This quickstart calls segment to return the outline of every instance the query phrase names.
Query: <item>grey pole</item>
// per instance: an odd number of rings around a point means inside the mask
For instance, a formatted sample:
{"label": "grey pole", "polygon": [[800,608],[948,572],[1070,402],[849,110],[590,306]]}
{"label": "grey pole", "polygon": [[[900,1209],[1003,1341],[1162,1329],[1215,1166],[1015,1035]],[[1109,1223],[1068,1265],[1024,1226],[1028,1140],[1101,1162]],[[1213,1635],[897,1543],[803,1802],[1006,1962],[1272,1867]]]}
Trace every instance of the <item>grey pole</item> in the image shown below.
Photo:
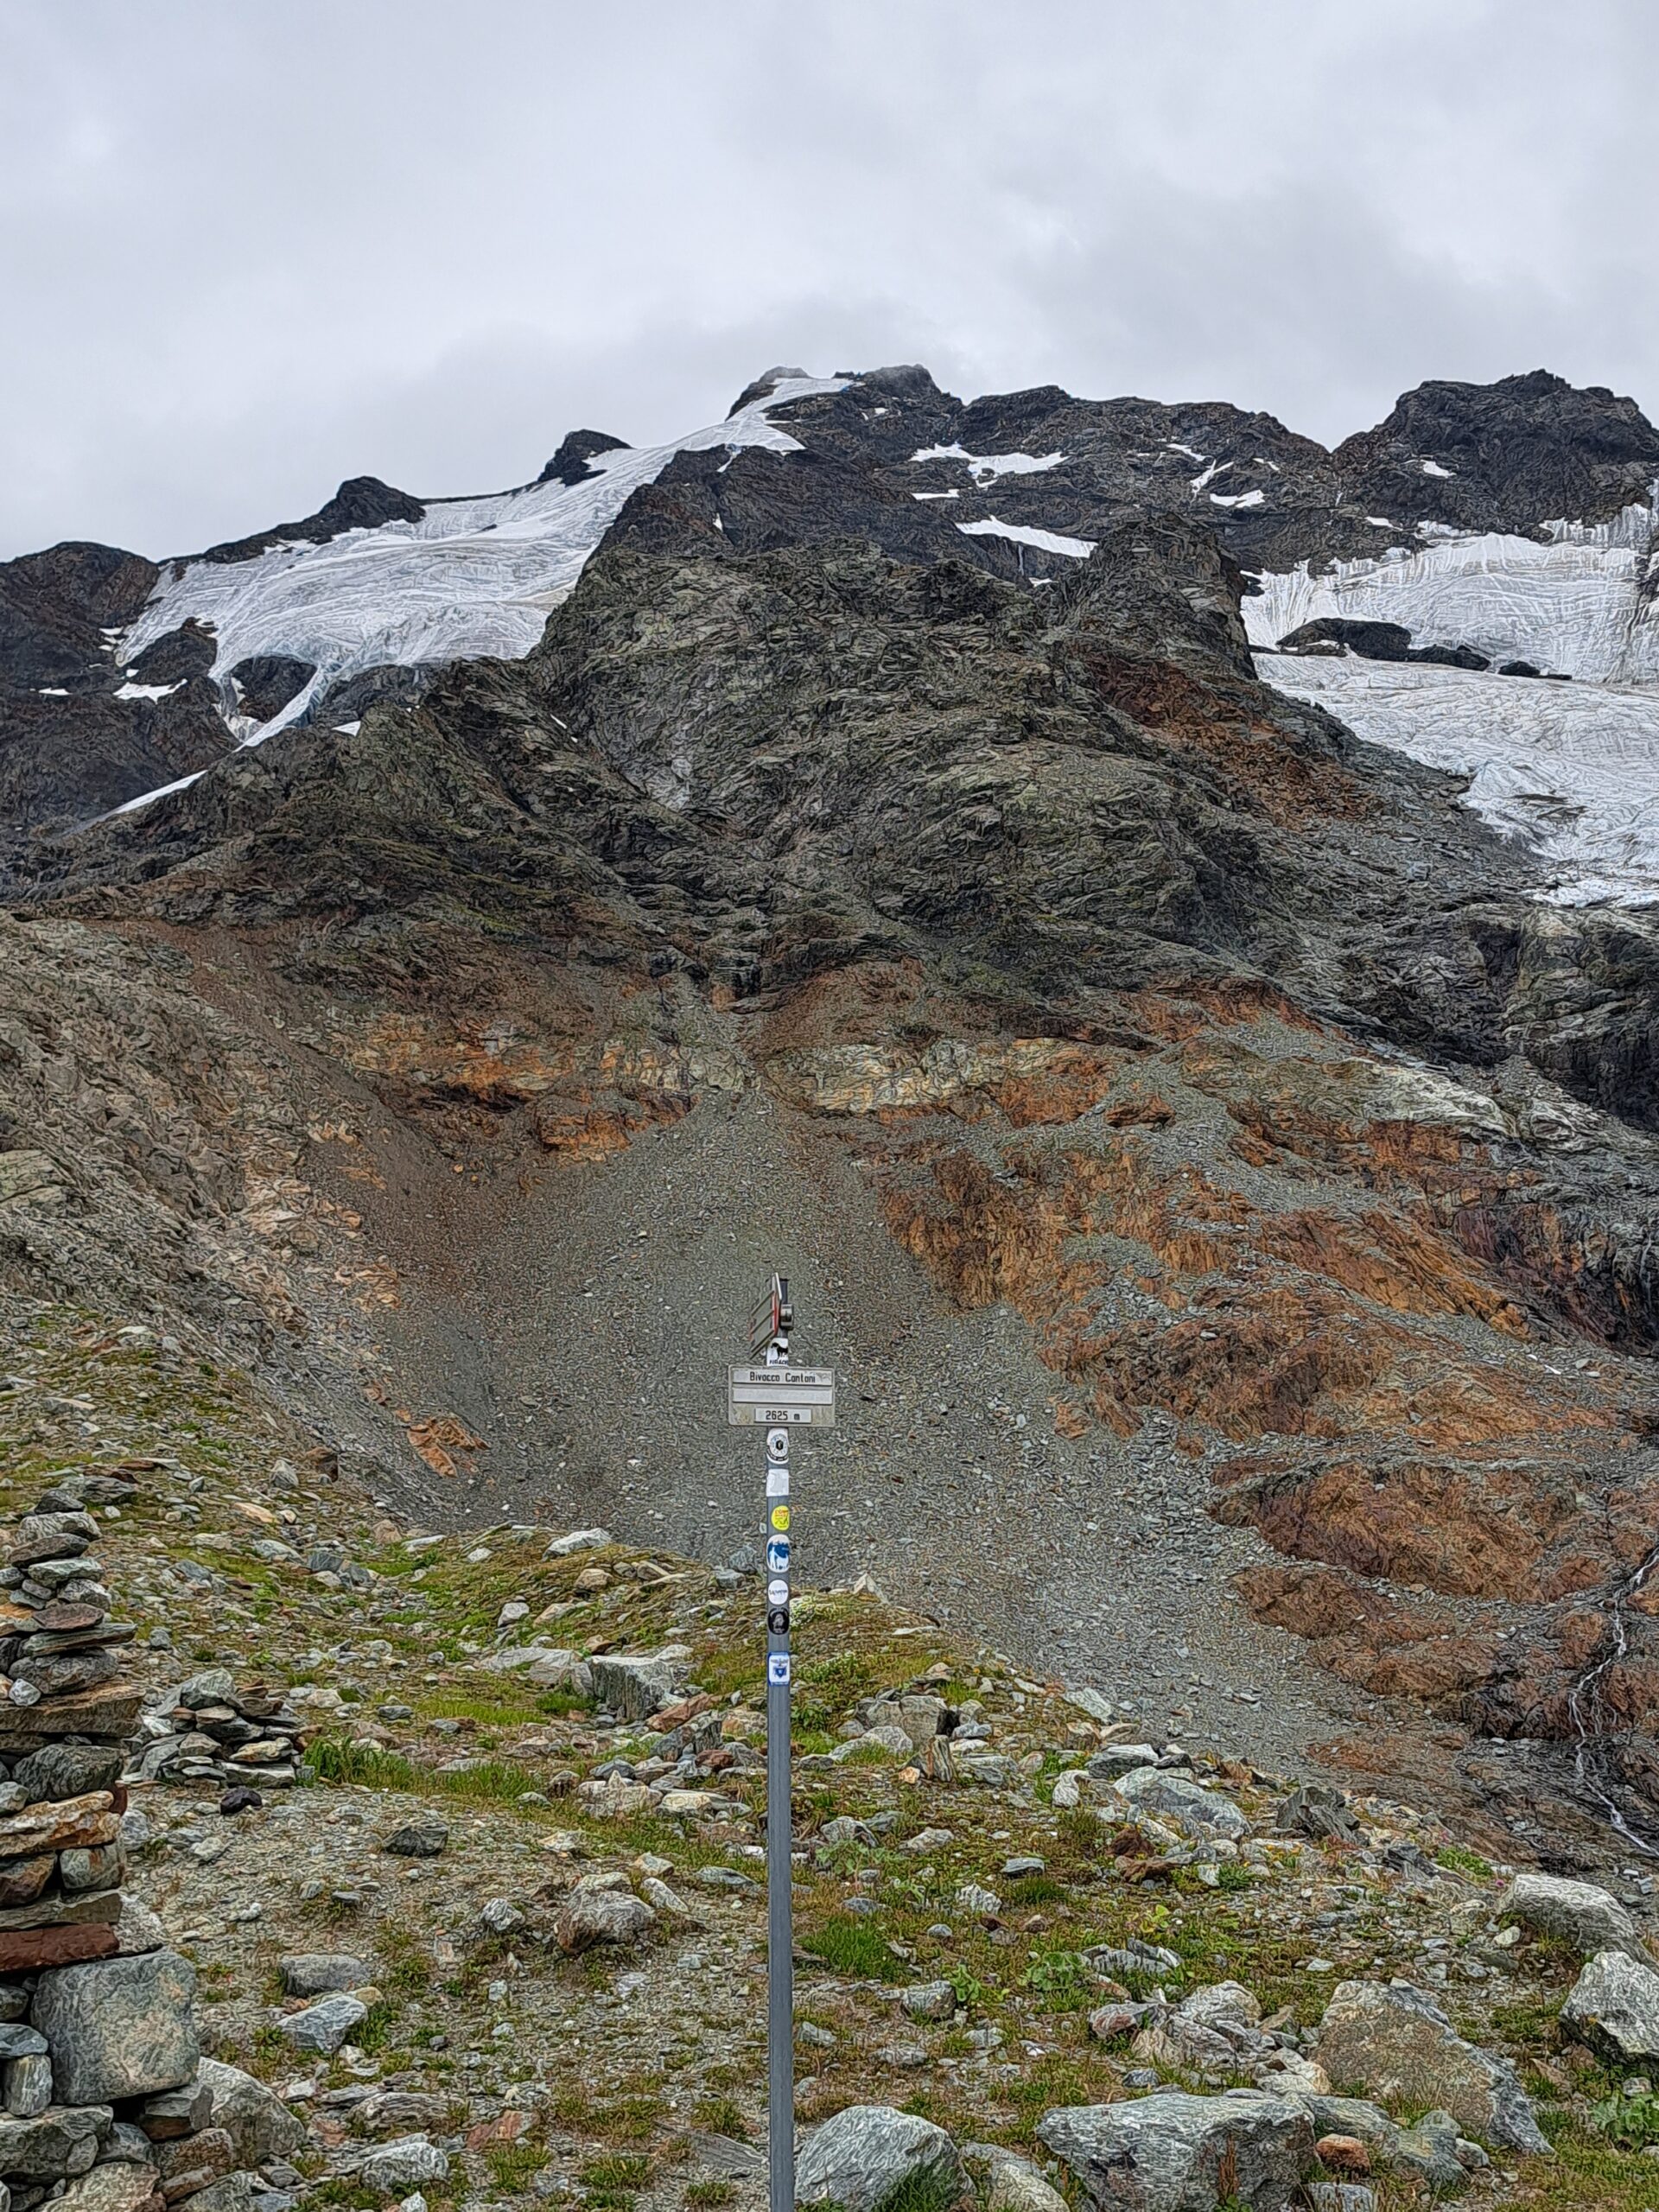
{"label": "grey pole", "polygon": [[[795,2212],[792,2022],[793,2005],[791,1857],[791,1668],[788,1604],[774,1605],[772,1559],[767,1560],[767,1783],[769,2212]],[[774,1554],[781,1539],[786,1569],[790,1526],[787,1428],[770,1431],[767,1444],[767,1549]],[[783,1353],[776,1346],[767,1351],[768,1363],[777,1363]]]}

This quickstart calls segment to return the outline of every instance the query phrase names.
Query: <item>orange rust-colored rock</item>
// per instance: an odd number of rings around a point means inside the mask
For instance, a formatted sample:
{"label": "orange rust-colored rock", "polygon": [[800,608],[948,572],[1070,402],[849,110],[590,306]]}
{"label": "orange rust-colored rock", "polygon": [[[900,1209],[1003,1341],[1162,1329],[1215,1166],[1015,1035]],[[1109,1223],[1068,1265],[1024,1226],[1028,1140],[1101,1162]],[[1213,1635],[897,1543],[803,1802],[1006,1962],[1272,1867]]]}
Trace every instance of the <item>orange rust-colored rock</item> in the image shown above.
{"label": "orange rust-colored rock", "polygon": [[1459,1629],[1454,1617],[1440,1607],[1398,1603],[1329,1568],[1287,1567],[1249,1569],[1235,1578],[1235,1585],[1256,1618],[1309,1639],[1319,1662],[1340,1677],[1379,1695],[1409,1695],[1432,1705],[1458,1711],[1467,1694],[1489,1680],[1499,1649],[1496,1630],[1473,1634]]}
{"label": "orange rust-colored rock", "polygon": [[454,1454],[473,1452],[487,1448],[483,1440],[473,1434],[457,1417],[446,1412],[409,1423],[405,1431],[412,1450],[432,1471],[447,1478],[454,1478],[460,1471]]}

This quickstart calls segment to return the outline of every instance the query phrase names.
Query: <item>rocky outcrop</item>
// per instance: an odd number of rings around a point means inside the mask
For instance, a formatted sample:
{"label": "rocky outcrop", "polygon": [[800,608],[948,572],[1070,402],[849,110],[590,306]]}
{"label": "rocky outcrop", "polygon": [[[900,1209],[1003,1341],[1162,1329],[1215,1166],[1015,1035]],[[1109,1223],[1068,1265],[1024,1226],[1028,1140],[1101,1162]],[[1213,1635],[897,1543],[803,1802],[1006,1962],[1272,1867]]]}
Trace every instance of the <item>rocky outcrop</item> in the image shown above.
{"label": "rocky outcrop", "polygon": [[1300,2197],[1302,2179],[1313,2161],[1314,2134],[1307,2115],[1291,2101],[1258,2092],[1239,2091],[1211,2099],[1170,2090],[1155,2097],[1115,2104],[1068,2107],[1047,2113],[1038,2123],[1037,2137],[1071,2171],[1089,2202],[1105,2212],[1127,2204],[1145,2208],[1145,2212],[1180,2212],[1186,2206],[1220,2205],[1230,2198],[1270,2212],[1289,2212]]}
{"label": "rocky outcrop", "polygon": [[279,2106],[251,2131],[243,2095],[237,2137],[214,2124],[214,2083],[204,2078],[193,2009],[194,1969],[167,1946],[153,1914],[123,1910],[124,1743],[137,1720],[140,1693],[121,1676],[132,1629],[111,1618],[111,1598],[92,1547],[99,1532],[96,1513],[75,1497],[50,1491],[11,1530],[0,1656],[7,1685],[0,1711],[0,1756],[10,1777],[0,1785],[0,2006],[5,2119],[0,2122],[0,2179],[20,2212],[60,2194],[98,2212],[133,2212],[165,2202],[220,2212],[243,2140],[295,2141],[295,2125]]}

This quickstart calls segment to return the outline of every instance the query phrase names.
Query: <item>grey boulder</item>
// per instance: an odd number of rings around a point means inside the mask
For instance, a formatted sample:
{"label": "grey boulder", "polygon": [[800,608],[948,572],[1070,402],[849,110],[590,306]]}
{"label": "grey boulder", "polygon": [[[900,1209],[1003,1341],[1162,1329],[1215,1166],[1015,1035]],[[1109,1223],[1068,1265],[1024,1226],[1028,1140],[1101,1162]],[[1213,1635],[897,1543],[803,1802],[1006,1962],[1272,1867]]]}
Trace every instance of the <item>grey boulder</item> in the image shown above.
{"label": "grey boulder", "polygon": [[276,2024],[280,2034],[294,2049],[323,2055],[333,2055],[367,2015],[367,2006],[355,1996],[341,1992],[327,1994],[310,2006],[279,2019]]}
{"label": "grey boulder", "polygon": [[656,1916],[646,1903],[626,1891],[579,1889],[570,1894],[556,1918],[555,1935],[564,1953],[572,1956],[604,1944],[630,1944],[642,1941],[656,1924]]}
{"label": "grey boulder", "polygon": [[213,2090],[212,2124],[228,2132],[235,2146],[238,2164],[254,2168],[297,2150],[307,2139],[307,2126],[263,2082],[233,2065],[204,2057],[200,2063],[200,2079]]}
{"label": "grey boulder", "polygon": [[880,2105],[856,2105],[832,2116],[809,2136],[797,2160],[796,2193],[798,2203],[831,2203],[848,2212],[874,2212],[903,2183],[936,2179],[952,2198],[966,2189],[966,2178],[956,2148],[944,2130],[925,2119]]}
{"label": "grey boulder", "polygon": [[448,2154],[422,2134],[412,2134],[390,2141],[367,2154],[358,2171],[364,2185],[385,2196],[397,2196],[430,2183],[447,2181],[451,2168]]}
{"label": "grey boulder", "polygon": [[343,1954],[298,1954],[282,1957],[279,1968],[284,1991],[290,1996],[311,1997],[364,1987],[372,1982],[372,1974],[365,1962],[354,1955]]}
{"label": "grey boulder", "polygon": [[1141,1743],[1109,1745],[1094,1753],[1087,1761],[1086,1772],[1093,1781],[1113,1783],[1131,1770],[1156,1768],[1159,1754],[1151,1745]]}
{"label": "grey boulder", "polygon": [[109,2104],[54,2107],[36,2118],[0,2117],[0,2173],[9,2183],[51,2181],[86,2172],[97,2159],[99,2142],[112,2125],[113,2114]]}
{"label": "grey boulder", "polygon": [[659,1656],[624,1656],[605,1655],[589,1658],[593,1694],[600,1705],[628,1719],[644,1719],[674,1700],[677,1677],[677,1662]]}
{"label": "grey boulder", "polygon": [[384,1841],[383,1849],[394,1855],[423,1858],[437,1857],[448,1847],[448,1825],[435,1814],[424,1814],[393,1831]]}
{"label": "grey boulder", "polygon": [[151,2199],[159,2184],[154,2165],[122,2160],[100,2163],[67,2185],[62,2196],[53,2202],[58,2212],[135,2212]]}
{"label": "grey boulder", "polygon": [[196,1974],[187,1961],[170,1950],[162,1949],[72,1965],[41,1974],[31,2009],[32,2022],[48,2041],[57,2096],[65,2106],[85,2106],[176,2087],[195,2075],[200,2054],[192,2012]]}
{"label": "grey boulder", "polygon": [[957,2002],[953,1984],[942,1980],[914,1985],[903,1990],[900,1999],[902,2008],[911,2018],[918,2020],[948,2020],[952,2018]]}
{"label": "grey boulder", "polygon": [[1174,2091],[1123,2103],[1061,2108],[1045,2114],[1035,2130],[1039,2140],[1070,2169],[1091,2203],[1109,2212],[1209,2212],[1230,2194],[1257,2212],[1290,2212],[1301,2205],[1301,2177],[1312,2160],[1315,2136],[1307,2113],[1295,2103],[1249,2089],[1210,2097]]}
{"label": "grey boulder", "polygon": [[1628,1909],[1603,1888],[1590,1883],[1523,1872],[1516,1877],[1496,1907],[1499,1918],[1517,1922],[1541,1933],[1572,1945],[1586,1957],[1609,1951],[1623,1952],[1643,1966],[1654,1961]]}
{"label": "grey boulder", "polygon": [[1238,1840],[1249,1837],[1249,1823],[1237,1806],[1226,1797],[1206,1789],[1186,1776],[1154,1767],[1137,1766],[1118,1777],[1114,1785],[1119,1796],[1128,1800],[1132,1807],[1141,1807],[1173,1821],[1190,1835]]}
{"label": "grey boulder", "polygon": [[245,2172],[237,2170],[193,2192],[187,2200],[191,2212],[251,2212],[253,2199],[250,2177]]}
{"label": "grey boulder", "polygon": [[1561,2010],[1560,2020],[1604,2056],[1624,2063],[1659,2057],[1659,1974],[1616,1948],[1601,1951],[1586,1965]]}
{"label": "grey boulder", "polygon": [[1512,2065],[1460,2037],[1432,1999],[1412,1985],[1348,1981],[1338,1985],[1324,2015],[1317,2056],[1336,2088],[1356,2088],[1390,2101],[1448,2111],[1465,2133],[1528,2154],[1548,2155],[1550,2150]]}
{"label": "grey boulder", "polygon": [[167,1933],[159,1917],[151,1909],[130,1894],[123,1894],[121,1915],[116,1929],[119,1953],[124,1956],[160,1950],[167,1946]]}

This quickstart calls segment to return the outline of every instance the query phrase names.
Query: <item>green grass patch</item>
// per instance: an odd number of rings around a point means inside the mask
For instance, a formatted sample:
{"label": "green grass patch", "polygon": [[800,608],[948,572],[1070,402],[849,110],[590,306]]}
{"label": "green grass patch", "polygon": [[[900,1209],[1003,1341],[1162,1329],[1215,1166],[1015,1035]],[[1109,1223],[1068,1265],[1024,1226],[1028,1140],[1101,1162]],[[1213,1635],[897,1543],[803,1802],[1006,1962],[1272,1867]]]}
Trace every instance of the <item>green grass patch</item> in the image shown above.
{"label": "green grass patch", "polygon": [[1435,1863],[1448,1870],[1463,1873],[1477,1880],[1489,1884],[1495,1879],[1493,1870],[1489,1863],[1474,1852],[1455,1845],[1441,1847],[1435,1853]]}
{"label": "green grass patch", "polygon": [[615,2154],[588,2159],[579,2171],[579,2179],[589,2204],[600,2208],[601,2212],[631,2212],[639,2191],[649,2183],[652,2163],[646,2155]]}
{"label": "green grass patch", "polygon": [[702,2097],[696,2108],[695,2116],[697,2125],[707,2131],[728,2136],[740,2140],[747,2140],[750,2130],[745,2113],[734,2099],[727,2094],[716,2093]]}
{"label": "green grass patch", "polygon": [[874,1923],[849,1915],[836,1915],[803,1933],[802,1947],[835,1972],[849,1976],[892,1982],[903,1977],[904,1967],[890,1952],[886,1937]]}
{"label": "green grass patch", "polygon": [[512,2195],[521,2191],[532,2177],[548,2163],[549,2152],[538,2145],[522,2141],[512,2143],[496,2143],[486,2146],[483,2156],[498,2186]]}
{"label": "green grass patch", "polygon": [[958,2188],[944,2168],[937,2164],[912,2170],[881,2200],[875,2212],[948,2212],[958,2199]]}
{"label": "green grass patch", "polygon": [[386,1790],[512,1803],[534,1783],[534,1769],[510,1759],[484,1758],[464,1769],[445,1771],[418,1767],[401,1754],[361,1745],[342,1737],[327,1737],[310,1745],[306,1760],[316,1781]]}

